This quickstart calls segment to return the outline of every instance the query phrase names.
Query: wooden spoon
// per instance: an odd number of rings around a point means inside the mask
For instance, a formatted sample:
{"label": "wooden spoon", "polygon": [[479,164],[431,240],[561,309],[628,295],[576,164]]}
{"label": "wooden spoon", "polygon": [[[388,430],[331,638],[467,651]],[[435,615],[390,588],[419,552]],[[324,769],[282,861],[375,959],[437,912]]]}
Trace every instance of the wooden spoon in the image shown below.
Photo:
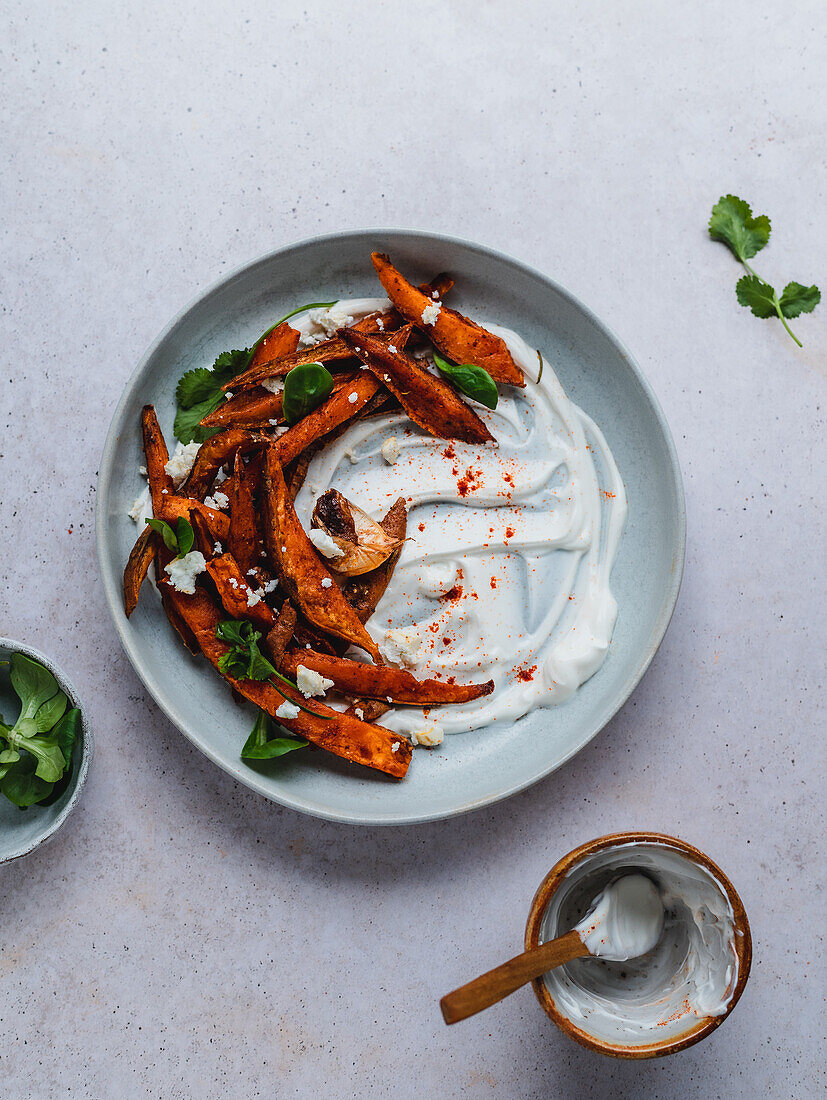
{"label": "wooden spoon", "polygon": [[576,958],[590,955],[577,930],[573,930],[517,956],[442,997],[440,1004],[445,1023],[449,1025],[469,1017],[493,1005],[512,993],[529,981],[552,969]]}

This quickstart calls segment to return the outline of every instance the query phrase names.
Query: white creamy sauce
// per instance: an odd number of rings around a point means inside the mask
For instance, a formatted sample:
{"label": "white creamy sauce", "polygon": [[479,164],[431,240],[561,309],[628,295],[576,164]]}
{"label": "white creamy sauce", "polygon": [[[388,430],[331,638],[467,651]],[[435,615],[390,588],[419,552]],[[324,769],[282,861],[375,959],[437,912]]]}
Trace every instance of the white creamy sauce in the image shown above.
{"label": "white creamy sauce", "polygon": [[651,879],[636,873],[624,875],[607,886],[596,898],[590,911],[575,929],[586,947],[593,956],[615,961],[623,961],[646,954],[656,946],[664,927],[664,909],[659,890]]}
{"label": "white creamy sauce", "polygon": [[[538,354],[513,332],[490,323],[485,326],[503,339],[526,377],[526,389],[502,386],[496,411],[472,403],[498,443],[481,445],[436,439],[416,427],[403,412],[361,420],[315,457],[295,506],[307,530],[316,496],[332,486],[378,520],[400,495],[408,504],[408,536],[390,585],[367,627],[381,646],[390,631],[403,631],[417,659],[409,666],[415,674],[465,682],[495,680],[491,696],[463,705],[430,708],[428,719],[449,734],[515,720],[536,707],[562,703],[601,666],[609,650],[617,609],[608,581],[626,516],[626,495],[616,464],[598,427],[567,398],[548,361],[538,385]],[[423,726],[422,708],[395,708],[382,723],[405,735]],[[385,298],[337,302],[337,310],[356,319],[389,304]],[[399,453],[392,464],[384,460],[381,447],[394,436]],[[315,335],[317,328],[307,316],[295,322],[303,337]]]}
{"label": "white creamy sauce", "polygon": [[[642,873],[656,885],[664,915],[662,931],[650,949],[638,958],[630,954],[627,961],[609,961],[610,957],[579,959],[546,974],[543,979],[559,1010],[580,1028],[607,1042],[642,1045],[683,1034],[701,1018],[725,1014],[737,984],[738,960],[735,948],[734,915],[725,890],[712,874],[685,855],[660,844],[626,844],[600,853],[573,869],[551,900],[543,921],[541,940],[551,939],[575,926],[580,912],[590,907],[601,884],[609,888]],[[640,928],[624,933],[644,939],[644,930]]]}

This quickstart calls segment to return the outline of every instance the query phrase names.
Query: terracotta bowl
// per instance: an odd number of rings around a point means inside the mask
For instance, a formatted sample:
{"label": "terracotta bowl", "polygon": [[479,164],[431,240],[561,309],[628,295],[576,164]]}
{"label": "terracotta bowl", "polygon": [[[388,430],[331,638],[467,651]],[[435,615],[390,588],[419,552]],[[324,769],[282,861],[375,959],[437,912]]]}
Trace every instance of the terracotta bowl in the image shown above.
{"label": "terracotta bowl", "polygon": [[[663,1031],[650,1041],[651,1027],[642,1028],[630,1017],[627,1039],[611,1041],[594,1026],[590,1027],[589,1018],[575,1012],[559,997],[560,979],[570,984],[570,988],[593,988],[594,974],[601,973],[601,995],[611,997],[614,982],[618,998],[612,1002],[614,1011],[621,1013],[629,990],[631,966],[580,958],[553,973],[564,972],[562,979],[547,975],[533,981],[534,991],[545,1012],[565,1034],[593,1051],[620,1058],[650,1058],[675,1053],[701,1040],[721,1025],[737,1004],[748,979],[752,955],[751,933],[743,904],[728,878],[708,856],[684,841],[660,833],[626,832],[601,837],[578,847],[558,862],[543,880],[533,900],[526,927],[525,946],[530,949],[570,929],[585,912],[591,900],[618,871],[605,868],[608,853],[623,855],[623,870],[645,870],[641,864],[664,847],[707,872],[730,904],[734,919],[737,978],[724,1014],[699,1018],[689,1009],[662,1022]],[[664,991],[678,971],[682,958],[678,955],[664,957],[657,968],[650,968],[646,980],[663,981]],[[659,996],[657,987],[647,989],[647,998]],[[611,968],[599,972],[596,967]]]}

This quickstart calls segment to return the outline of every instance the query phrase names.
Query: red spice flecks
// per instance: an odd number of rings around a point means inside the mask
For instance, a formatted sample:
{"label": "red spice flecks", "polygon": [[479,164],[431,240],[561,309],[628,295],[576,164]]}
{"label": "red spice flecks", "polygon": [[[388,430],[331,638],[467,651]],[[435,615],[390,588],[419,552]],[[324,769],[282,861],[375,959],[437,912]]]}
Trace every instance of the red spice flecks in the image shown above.
{"label": "red spice flecks", "polygon": [[503,476],[505,481],[514,488],[514,480],[512,474],[506,471]]}
{"label": "red spice flecks", "polygon": [[438,598],[442,601],[455,601],[461,598],[463,594],[463,587],[455,584],[451,589],[444,593],[440,594]]}
{"label": "red spice flecks", "polygon": [[498,585],[497,578],[493,576],[490,579],[490,585],[491,589],[497,589]]}
{"label": "red spice flecks", "polygon": [[454,459],[456,456],[456,454],[453,443],[450,443],[442,452],[443,456],[449,459]]}
{"label": "red spice flecks", "polygon": [[616,499],[616,494],[610,491],[606,490],[602,490],[602,494],[605,499]]}
{"label": "red spice flecks", "polygon": [[482,468],[475,470],[469,467],[461,478],[457,481],[457,489],[459,496],[465,497],[471,492],[479,488],[483,475]]}
{"label": "red spice flecks", "polygon": [[450,676],[447,678],[447,682],[452,685],[456,684],[456,677],[454,676]]}
{"label": "red spice flecks", "polygon": [[517,670],[516,677],[519,682],[528,682],[532,681],[537,670],[537,666],[536,664],[527,669],[521,669]]}
{"label": "red spice flecks", "polygon": [[510,525],[506,527],[506,538],[510,539],[513,538],[516,532],[514,527]]}
{"label": "red spice flecks", "polygon": [[422,522],[418,524],[418,529],[420,532],[424,532],[425,528],[425,524]]}
{"label": "red spice flecks", "polygon": [[444,636],[442,640],[443,644],[443,645],[447,646],[451,644],[451,638],[447,636]]}

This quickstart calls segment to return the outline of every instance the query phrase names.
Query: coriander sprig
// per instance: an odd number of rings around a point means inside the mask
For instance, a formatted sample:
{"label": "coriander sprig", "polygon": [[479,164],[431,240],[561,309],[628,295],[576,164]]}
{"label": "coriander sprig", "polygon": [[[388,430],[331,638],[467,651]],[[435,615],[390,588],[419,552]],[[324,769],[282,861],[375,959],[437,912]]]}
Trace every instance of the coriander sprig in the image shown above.
{"label": "coriander sprig", "polygon": [[747,262],[768,244],[771,228],[770,219],[765,215],[753,217],[750,205],[734,195],[725,195],[713,207],[708,229],[711,237],[726,244],[748,272],[736,285],[736,298],[742,306],[749,307],[755,316],[762,318],[777,316],[790,336],[800,348],[804,346],[787,324],[787,320],[812,311],[820,301],[820,290],[814,285],[807,287],[794,281],[787,284],[780,297],[772,286],[764,281]]}

